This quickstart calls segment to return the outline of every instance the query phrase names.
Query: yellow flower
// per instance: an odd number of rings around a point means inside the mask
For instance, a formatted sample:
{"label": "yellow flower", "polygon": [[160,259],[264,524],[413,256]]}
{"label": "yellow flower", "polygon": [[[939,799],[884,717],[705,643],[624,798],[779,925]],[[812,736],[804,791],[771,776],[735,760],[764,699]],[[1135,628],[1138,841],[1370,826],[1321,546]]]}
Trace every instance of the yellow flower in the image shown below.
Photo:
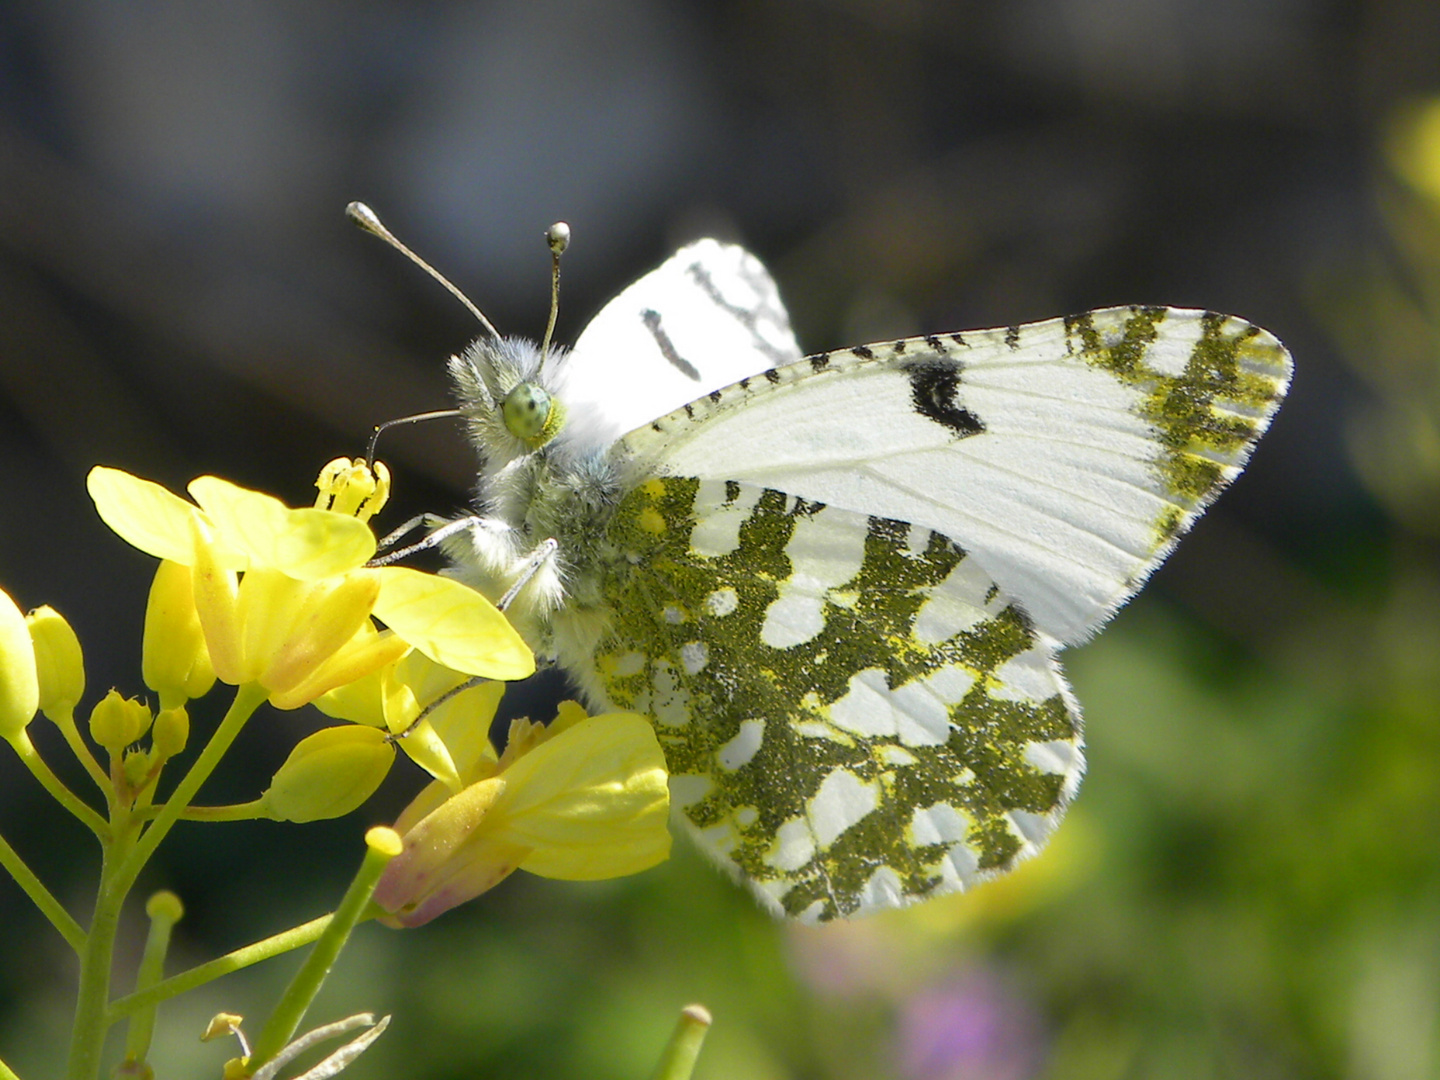
{"label": "yellow flower", "polygon": [[325,714],[378,728],[403,737],[399,742],[408,755],[454,793],[463,787],[462,775],[478,778],[484,760],[492,772],[496,757],[487,735],[505,686],[499,682],[482,682],[466,687],[473,679],[469,675],[435,662],[417,649],[395,663],[317,698],[313,703]]}
{"label": "yellow flower", "polygon": [[637,873],[664,860],[669,853],[667,776],[662,752],[650,723],[639,714],[619,713],[587,718],[578,705],[566,702],[550,728],[516,720],[505,754],[497,759],[492,748],[482,753],[477,745],[493,713],[468,717],[463,740],[452,751],[452,758],[467,762],[458,793],[439,780],[428,786],[402,814],[395,827],[404,836],[405,850],[387,866],[374,896],[392,926],[417,926],[494,886],[516,869],[562,880],[595,880]]}
{"label": "yellow flower", "polygon": [[[218,679],[231,684],[259,683],[277,708],[294,708],[389,665],[413,648],[457,671],[499,679],[523,679],[534,672],[534,657],[505,618],[479,594],[451,579],[402,567],[366,567],[377,547],[369,526],[353,514],[373,514],[388,491],[388,478],[367,489],[356,476],[356,464],[331,463],[322,474],[320,503],[343,506],[349,513],[322,507],[291,509],[273,497],[207,475],[187,486],[195,505],[152,483],[115,469],[95,467],[86,482],[101,517],[117,534],[139,549],[190,570],[193,601],[211,665]],[[192,643],[183,647],[184,656],[157,659],[156,670],[196,662]],[[167,698],[174,698],[183,681],[170,674]],[[389,628],[376,634],[372,614]]]}

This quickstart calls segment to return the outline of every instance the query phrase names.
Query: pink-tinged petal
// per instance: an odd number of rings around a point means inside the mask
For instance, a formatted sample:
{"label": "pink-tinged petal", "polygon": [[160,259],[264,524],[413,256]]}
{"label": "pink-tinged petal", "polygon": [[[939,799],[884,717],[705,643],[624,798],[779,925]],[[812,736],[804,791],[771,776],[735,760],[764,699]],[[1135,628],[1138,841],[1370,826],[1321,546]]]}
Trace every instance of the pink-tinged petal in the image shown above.
{"label": "pink-tinged petal", "polygon": [[[448,798],[405,833],[405,850],[388,865],[374,893],[375,902],[394,915],[414,910],[441,884],[456,888],[457,872],[470,867],[470,861],[461,857],[461,849],[467,845],[506,786],[503,778],[495,777],[475,784]],[[490,882],[469,895],[475,895],[494,884],[492,868],[475,868],[474,879]]]}

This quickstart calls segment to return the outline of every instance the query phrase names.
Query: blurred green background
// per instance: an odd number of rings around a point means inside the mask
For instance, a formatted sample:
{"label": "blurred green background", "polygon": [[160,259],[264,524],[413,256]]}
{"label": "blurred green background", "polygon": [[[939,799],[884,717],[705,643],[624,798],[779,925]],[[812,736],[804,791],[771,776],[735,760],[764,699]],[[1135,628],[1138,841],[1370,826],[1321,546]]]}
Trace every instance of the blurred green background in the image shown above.
{"label": "blurred green background", "polygon": [[[364,1008],[396,1012],[394,1026],[350,1076],[643,1078],[682,1004],[703,1001],[717,1018],[698,1073],[703,1079],[1092,1080],[1207,1077],[1420,1080],[1440,1075],[1440,105],[1440,11],[1434,0],[873,0],[135,3],[9,0],[0,16],[0,579],[24,607],[50,602],[72,619],[87,646],[93,700],[112,684],[134,694],[148,561],[103,531],[82,490],[86,469],[104,461],[177,486],[208,470],[304,503],[319,464],[359,449],[374,422],[445,404],[442,361],[475,331],[464,311],[397,257],[346,225],[340,209],[360,197],[471,294],[504,332],[541,333],[548,299],[543,228],[562,217],[573,226],[559,327],[569,341],[605,299],[683,242],[708,232],[745,242],[775,270],[806,348],[1030,320],[1117,303],[1165,303],[1232,311],[1274,330],[1296,354],[1295,388],[1250,468],[1109,630],[1067,660],[1088,720],[1090,777],[1050,851],[1006,881],[890,916],[815,931],[775,925],[682,843],[670,863],[634,879],[586,886],[516,878],[418,932],[362,927],[318,1007],[317,1022]],[[188,904],[170,966],[198,961],[327,910],[359,857],[364,826],[391,819],[422,781],[402,766],[373,805],[339,823],[179,828],[146,885],[176,889]],[[1,881],[0,1052],[27,1077],[50,1074],[65,1039],[74,961],[9,880]],[[0,828],[78,913],[87,910],[93,852],[12,761],[0,761]],[[232,1049],[195,1041],[220,1008],[260,1017],[294,965],[291,958],[222,981],[163,1013],[155,1064],[169,1078],[213,1076]],[[398,432],[385,449],[401,489],[389,521],[464,505],[472,464],[453,426]],[[254,722],[211,800],[252,798],[298,736],[321,722],[309,710]],[[555,681],[514,693],[510,710],[547,716]]]}

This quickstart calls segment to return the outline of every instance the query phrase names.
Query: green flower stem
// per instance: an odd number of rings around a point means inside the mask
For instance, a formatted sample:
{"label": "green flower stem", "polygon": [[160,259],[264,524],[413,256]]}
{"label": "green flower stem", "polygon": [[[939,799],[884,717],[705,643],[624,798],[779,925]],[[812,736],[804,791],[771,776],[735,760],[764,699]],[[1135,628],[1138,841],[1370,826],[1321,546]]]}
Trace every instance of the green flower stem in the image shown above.
{"label": "green flower stem", "polygon": [[0,837],[0,864],[4,867],[77,954],[84,949],[86,941],[85,932],[48,890],[7,841]]}
{"label": "green flower stem", "polygon": [[398,834],[388,828],[376,827],[366,833],[367,852],[360,868],[328,925],[280,1000],[255,1042],[247,1066],[253,1072],[280,1052],[291,1039],[354,927],[368,908],[371,896],[386,865],[402,850],[403,844]]}
{"label": "green flower stem", "polygon": [[209,777],[253,713],[268,698],[267,690],[255,683],[239,686],[228,711],[203,751],[162,807],[120,869],[119,880],[127,892],[164,837],[179,818],[204,782]]}
{"label": "green flower stem", "polygon": [[114,1001],[107,1012],[107,1023],[113,1023],[138,1010],[153,1006],[206,984],[220,977],[312,943],[319,938],[334,916],[328,914],[236,950]]}
{"label": "green flower stem", "polygon": [[689,1080],[702,1045],[712,1021],[709,1012],[702,1005],[692,1004],[684,1008],[668,1043],[652,1076],[652,1080]]}
{"label": "green flower stem", "polygon": [[68,1080],[97,1080],[107,1027],[105,1014],[109,990],[114,944],[126,889],[118,887],[117,867],[122,865],[134,842],[134,830],[125,810],[118,810],[115,816],[113,834],[102,846],[102,865],[95,909],[85,947],[81,954],[81,968],[67,1074]]}
{"label": "green flower stem", "polygon": [[[144,951],[137,975],[136,990],[141,991],[154,986],[160,982],[174,924],[183,916],[183,905],[174,893],[162,890],[151,896],[145,908],[150,920],[150,926]],[[126,1040],[125,1056],[126,1062],[143,1062],[148,1054],[155,1023],[156,1005],[152,1004],[132,1014]]]}
{"label": "green flower stem", "polygon": [[204,750],[173,793],[166,807],[137,841],[136,831],[140,824],[125,807],[114,807],[109,839],[104,842],[100,884],[92,924],[81,959],[81,971],[67,1080],[98,1080],[106,1032],[110,1023],[108,1003],[114,943],[123,903],[143,867],[196,792],[218,764],[251,715],[266,698],[266,691],[255,683],[238,687],[234,701]]}
{"label": "green flower stem", "polygon": [[[219,806],[187,806],[180,814],[181,820],[202,821],[228,821],[251,820],[266,817],[263,800],[252,800],[251,802]],[[137,816],[146,817],[155,817],[163,810],[162,806],[147,807]]]}
{"label": "green flower stem", "polygon": [[112,790],[108,776],[79,732],[73,716],[73,710],[66,709],[53,715],[46,713],[61,732],[75,757],[87,771],[102,793],[107,794]]}
{"label": "green flower stem", "polygon": [[110,828],[102,816],[72,793],[53,773],[32,744],[26,732],[22,731],[10,743],[25,764],[50,795],[103,840],[110,835]]}

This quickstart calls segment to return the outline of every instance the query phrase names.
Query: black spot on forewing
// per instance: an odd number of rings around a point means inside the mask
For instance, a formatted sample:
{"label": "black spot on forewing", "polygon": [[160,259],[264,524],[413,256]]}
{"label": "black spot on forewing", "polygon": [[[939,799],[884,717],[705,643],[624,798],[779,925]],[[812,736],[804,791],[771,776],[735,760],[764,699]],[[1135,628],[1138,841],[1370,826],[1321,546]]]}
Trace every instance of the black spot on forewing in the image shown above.
{"label": "black spot on forewing", "polygon": [[1006,329],[1004,339],[1007,346],[1012,350],[1016,350],[1019,346],[1020,328],[1012,325]]}
{"label": "black spot on forewing", "polygon": [[645,309],[640,313],[643,322],[654,337],[664,358],[688,378],[699,382],[701,377],[700,372],[689,362],[680,356],[669,336],[661,325],[661,314],[653,309]]}
{"label": "black spot on forewing", "polygon": [[903,365],[902,369],[908,374],[911,386],[912,404],[917,413],[952,430],[961,438],[981,434],[986,429],[980,419],[957,403],[960,366],[952,360],[936,357]]}

